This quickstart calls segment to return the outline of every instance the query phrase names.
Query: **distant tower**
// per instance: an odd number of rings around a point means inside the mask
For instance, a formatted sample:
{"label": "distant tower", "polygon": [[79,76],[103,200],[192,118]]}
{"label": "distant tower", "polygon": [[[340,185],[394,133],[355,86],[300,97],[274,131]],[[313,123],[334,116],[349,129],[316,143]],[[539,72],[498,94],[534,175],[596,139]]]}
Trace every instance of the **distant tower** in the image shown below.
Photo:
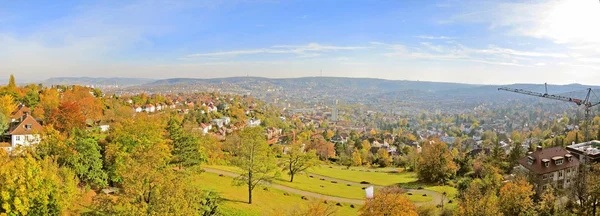
{"label": "distant tower", "polygon": [[337,100],[336,99],[333,108],[332,106],[331,121],[336,122],[338,121],[338,105],[339,101]]}

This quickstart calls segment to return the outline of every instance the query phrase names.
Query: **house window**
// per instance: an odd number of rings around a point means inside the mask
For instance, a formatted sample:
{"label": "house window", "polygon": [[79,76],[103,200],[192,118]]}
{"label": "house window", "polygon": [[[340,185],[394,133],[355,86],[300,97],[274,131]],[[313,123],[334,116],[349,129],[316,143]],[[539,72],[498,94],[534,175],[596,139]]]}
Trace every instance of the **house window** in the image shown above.
{"label": "house window", "polygon": [[542,177],[543,180],[546,180],[547,178],[547,174],[544,174]]}
{"label": "house window", "polygon": [[32,125],[30,124],[26,124],[25,127],[27,129],[31,129],[32,127]]}
{"label": "house window", "polygon": [[544,165],[545,167],[549,167],[549,162],[547,161],[543,163],[545,164]]}
{"label": "house window", "polygon": [[566,173],[570,173],[571,169],[572,168],[568,168],[567,170],[566,168]]}
{"label": "house window", "polygon": [[20,136],[16,136],[15,140],[18,141],[20,141]]}
{"label": "house window", "polygon": [[561,171],[558,172],[558,177],[562,177],[563,176],[563,172]]}
{"label": "house window", "polygon": [[566,182],[567,184],[570,183],[570,179],[567,179]]}
{"label": "house window", "polygon": [[556,165],[560,165],[563,164],[563,160],[561,158],[560,160],[556,160],[555,163]]}
{"label": "house window", "polygon": [[568,161],[571,162],[572,161],[572,157],[568,157]]}

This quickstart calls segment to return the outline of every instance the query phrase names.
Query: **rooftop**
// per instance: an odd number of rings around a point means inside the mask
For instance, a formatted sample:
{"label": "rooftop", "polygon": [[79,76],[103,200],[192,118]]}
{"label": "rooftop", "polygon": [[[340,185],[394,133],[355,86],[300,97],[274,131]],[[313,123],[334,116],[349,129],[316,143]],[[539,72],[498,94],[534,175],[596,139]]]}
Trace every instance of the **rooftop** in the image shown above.
{"label": "rooftop", "polygon": [[600,141],[596,140],[575,144],[573,144],[566,147],[569,151],[576,151],[582,153],[586,153],[587,155],[594,156],[600,156]]}

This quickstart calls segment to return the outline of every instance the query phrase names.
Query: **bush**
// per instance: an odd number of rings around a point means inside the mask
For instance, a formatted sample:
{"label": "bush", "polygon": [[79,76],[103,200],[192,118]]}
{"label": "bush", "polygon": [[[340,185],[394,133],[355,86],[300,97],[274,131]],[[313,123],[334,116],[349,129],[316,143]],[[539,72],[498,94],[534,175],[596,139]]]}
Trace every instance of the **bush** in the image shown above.
{"label": "bush", "polygon": [[414,195],[411,193],[406,193],[409,195]]}
{"label": "bush", "polygon": [[347,186],[351,186],[351,184],[347,184]]}
{"label": "bush", "polygon": [[286,192],[284,192],[283,195],[286,196],[290,196],[290,194]]}
{"label": "bush", "polygon": [[336,205],[336,206],[340,206],[341,208],[342,204],[338,202]]}
{"label": "bush", "polygon": [[425,197],[428,195],[426,194],[421,195],[424,197]]}
{"label": "bush", "polygon": [[308,200],[308,198],[306,196],[302,196],[301,199],[304,200]]}
{"label": "bush", "polygon": [[371,184],[369,182],[365,181],[361,181],[360,184]]}
{"label": "bush", "polygon": [[338,182],[336,181],[332,181],[330,182],[336,184]]}
{"label": "bush", "polygon": [[439,211],[435,206],[431,205],[423,205],[425,206],[421,206],[417,207],[417,211],[419,216],[437,216],[439,215],[438,211]]}
{"label": "bush", "polygon": [[351,208],[355,208],[355,207],[352,203],[350,206]]}

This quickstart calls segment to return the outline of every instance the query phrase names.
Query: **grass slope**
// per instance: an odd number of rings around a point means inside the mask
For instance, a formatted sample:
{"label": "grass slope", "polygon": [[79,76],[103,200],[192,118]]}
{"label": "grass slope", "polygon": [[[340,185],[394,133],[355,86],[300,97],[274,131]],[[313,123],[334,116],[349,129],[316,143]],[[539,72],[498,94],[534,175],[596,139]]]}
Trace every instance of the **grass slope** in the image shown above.
{"label": "grass slope", "polygon": [[[228,177],[221,177],[216,174],[210,173],[203,173],[199,175],[194,183],[200,187],[206,189],[210,189],[219,193],[225,200],[223,204],[223,211],[224,215],[283,215],[295,209],[304,209],[311,201],[302,200],[299,195],[293,194],[289,196],[285,196],[283,191],[278,190],[271,188],[266,192],[261,185],[253,191],[253,204],[247,204],[248,195],[247,188],[243,186],[232,186],[233,179]],[[335,206],[337,210],[336,215],[356,215],[360,205],[355,208],[350,208],[348,203],[341,207]]]}
{"label": "grass slope", "polygon": [[388,168],[382,169],[374,169],[358,168],[352,167],[348,170],[344,169],[346,167],[336,166],[330,166],[333,168],[329,168],[329,166],[317,166],[319,167],[314,167],[308,170],[308,172],[324,176],[356,182],[366,181],[372,184],[383,186],[398,184],[409,184],[417,182],[417,178],[416,173],[412,172],[403,172],[391,173],[392,169]]}

